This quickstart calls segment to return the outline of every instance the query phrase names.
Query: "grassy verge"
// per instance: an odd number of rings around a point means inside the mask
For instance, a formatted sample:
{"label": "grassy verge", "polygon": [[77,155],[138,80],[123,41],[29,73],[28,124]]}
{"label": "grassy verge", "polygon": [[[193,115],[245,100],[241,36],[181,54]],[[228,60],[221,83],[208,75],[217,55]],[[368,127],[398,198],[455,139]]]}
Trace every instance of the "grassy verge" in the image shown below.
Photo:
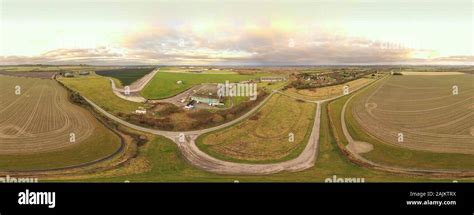
{"label": "grassy verge", "polygon": [[87,76],[71,78],[59,78],[57,79],[68,87],[79,93],[83,96],[91,100],[95,103],[100,106],[105,110],[112,113],[122,112],[125,113],[130,113],[137,109],[139,106],[143,106],[142,104],[128,101],[120,98],[115,95],[112,91],[110,82],[107,78],[95,75],[90,75],[92,76]]}
{"label": "grassy verge", "polygon": [[258,83],[258,87],[260,87],[264,89],[269,93],[271,93],[272,90],[280,89],[281,88],[288,84],[288,82],[284,81],[280,82],[278,82],[274,83],[264,82]]}

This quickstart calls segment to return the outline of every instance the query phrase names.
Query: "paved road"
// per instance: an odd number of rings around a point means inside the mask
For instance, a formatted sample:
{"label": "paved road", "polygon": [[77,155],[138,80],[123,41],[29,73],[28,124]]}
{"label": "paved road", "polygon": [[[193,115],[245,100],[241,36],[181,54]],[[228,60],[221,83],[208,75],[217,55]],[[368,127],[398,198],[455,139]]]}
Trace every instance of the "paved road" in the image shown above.
{"label": "paved road", "polygon": [[234,174],[257,175],[271,174],[283,171],[300,171],[312,167],[315,162],[317,154],[319,138],[321,107],[320,103],[317,103],[317,107],[316,114],[308,144],[300,155],[294,159],[278,163],[266,164],[246,164],[229,162],[216,159],[199,150],[195,144],[196,135],[191,136],[189,142],[185,144],[178,144],[178,145],[185,157],[189,162],[198,166],[211,172],[222,174]]}
{"label": "paved road", "polygon": [[[141,131],[158,135],[164,136],[174,141],[178,146],[187,161],[200,168],[212,172],[222,174],[232,174],[259,175],[275,173],[285,170],[290,171],[298,171],[306,169],[313,166],[316,158],[319,140],[319,135],[321,108],[321,104],[317,101],[317,109],[312,131],[308,143],[302,153],[296,158],[285,162],[269,164],[251,164],[235,163],[216,159],[203,152],[196,146],[195,141],[199,135],[224,128],[235,124],[241,121],[257,111],[262,106],[268,101],[273,94],[272,93],[249,112],[235,120],[216,127],[195,131],[178,132],[157,130],[143,127],[127,122],[107,112],[91,101],[85,98],[94,108],[109,118],[128,127]],[[185,135],[185,142],[180,142],[180,135]]]}
{"label": "paved road", "polygon": [[[252,164],[236,163],[220,160],[210,156],[202,151],[196,146],[195,141],[202,134],[214,131],[231,126],[245,119],[260,109],[276,92],[288,96],[292,97],[277,90],[275,90],[266,98],[250,111],[238,118],[229,122],[215,127],[194,131],[177,132],[171,131],[165,131],[138,126],[125,121],[107,112],[91,101],[85,98],[94,108],[109,118],[121,124],[137,130],[153,134],[164,136],[174,141],[178,146],[187,161],[193,165],[210,172],[221,174],[250,175],[262,175],[275,173],[283,171],[300,171],[314,166],[317,157],[319,145],[320,117],[321,115],[321,103],[336,99],[345,95],[343,95],[324,100],[316,101],[307,100],[307,102],[316,103],[316,113],[309,141],[301,154],[294,159],[278,163],[266,164]],[[185,135],[184,141],[180,142],[180,135]]]}
{"label": "paved road", "polygon": [[121,89],[116,87],[114,80],[112,78],[108,78],[111,83],[111,87],[114,94],[122,99],[134,102],[143,103],[147,101],[147,99],[141,96],[140,93],[143,89],[152,79],[159,71],[159,67],[151,72],[140,79],[131,84],[129,89],[130,95],[124,95],[125,89]]}

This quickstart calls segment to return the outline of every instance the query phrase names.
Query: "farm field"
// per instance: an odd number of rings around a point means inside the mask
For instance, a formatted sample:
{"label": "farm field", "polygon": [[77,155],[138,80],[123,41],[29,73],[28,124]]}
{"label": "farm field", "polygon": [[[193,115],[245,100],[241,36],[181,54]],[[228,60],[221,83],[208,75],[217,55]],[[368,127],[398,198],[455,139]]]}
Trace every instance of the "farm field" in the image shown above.
{"label": "farm field", "polygon": [[269,93],[273,90],[280,89],[284,87],[288,83],[285,81],[281,81],[283,82],[278,82],[274,83],[264,82],[258,83],[258,87],[263,89],[267,91]]}
{"label": "farm field", "polygon": [[287,94],[293,96],[297,98],[309,100],[322,100],[342,95],[344,86],[349,86],[349,91],[357,89],[375,80],[373,79],[365,78],[361,78],[346,83],[337,85],[318,88],[305,89],[301,89],[289,88],[283,92]]}
{"label": "farm field", "polygon": [[[279,94],[275,94],[261,110],[244,121],[234,126],[215,132],[200,137],[197,142],[198,146],[204,151],[218,158],[234,161],[243,162],[255,162],[259,163],[286,160],[297,156],[305,146],[311,130],[314,118],[315,104],[295,101],[295,99]],[[289,141],[290,133],[294,133],[294,141]]]}
{"label": "farm field", "polygon": [[[0,170],[29,170],[68,167],[94,161],[105,157],[117,151],[120,146],[120,138],[97,121],[97,119],[84,109],[69,102],[67,91],[53,80],[30,78],[24,78],[0,76],[0,87],[1,91],[0,110]],[[20,95],[15,94],[16,86],[20,86]],[[75,135],[75,140],[70,142],[70,133]]]}
{"label": "farm field", "polygon": [[111,85],[109,80],[105,77],[100,76],[96,75],[91,75],[89,76],[84,76],[80,77],[68,78],[58,77],[57,79],[68,87],[78,92],[82,95],[89,99],[109,112],[113,113],[115,114],[119,112],[126,113],[130,113],[136,110],[139,106],[143,106],[143,104],[133,102],[122,99],[116,96],[112,91]]}
{"label": "farm field", "polygon": [[[474,166],[474,156],[467,154],[437,152],[413,149],[387,143],[375,137],[364,129],[355,118],[353,110],[353,101],[351,101],[346,110],[346,122],[348,130],[352,137],[357,141],[361,141],[369,143],[373,146],[373,150],[369,152],[361,154],[364,158],[377,163],[397,167],[427,169],[447,169],[460,170],[468,169],[472,170]],[[342,144],[346,145],[348,144],[342,132],[340,114],[345,103],[350,97],[346,96],[337,100],[330,102],[328,106],[329,114],[331,121],[334,125],[334,135]],[[378,87],[380,83],[378,83],[362,90],[360,96],[367,92],[372,92]],[[354,99],[356,99],[360,95],[355,95]]]}
{"label": "farm field", "polygon": [[[193,86],[203,83],[224,83],[227,81],[232,82],[236,82],[255,79],[268,74],[263,73],[259,73],[251,75],[227,74],[205,74],[185,72],[170,72],[165,69],[159,71],[143,90],[141,93],[142,96],[148,99],[161,99],[171,97],[184,91],[188,89]],[[182,84],[177,84],[178,81],[182,81]]]}
{"label": "farm field", "polygon": [[[239,74],[239,73],[234,71],[231,69],[225,69],[225,68],[214,70],[213,69],[209,70],[207,69],[209,68],[203,68],[199,67],[195,68],[191,68],[171,67],[161,67],[161,70],[169,72],[182,73],[190,74],[188,73],[196,74]],[[200,72],[195,72],[198,71]]]}
{"label": "farm field", "polygon": [[449,75],[447,76],[456,75],[461,75],[465,73],[459,72],[435,72],[430,72],[424,71],[426,72],[416,71],[411,71],[409,72],[401,72],[402,74],[406,76],[407,75],[415,75],[420,76],[418,75],[432,76],[436,76],[443,75],[441,76]]}
{"label": "farm field", "polygon": [[12,76],[17,77],[27,77],[38,78],[51,79],[55,73],[56,72],[30,72],[32,71],[24,72],[9,72],[1,71],[0,69],[0,75]]}
{"label": "farm field", "polygon": [[[324,103],[321,122],[320,145],[316,166],[301,172],[291,173],[286,172],[265,176],[227,176],[212,174],[189,165],[171,140],[161,137],[149,136],[150,142],[140,148],[139,156],[129,165],[104,172],[80,176],[79,181],[226,181],[321,181],[334,175],[366,178],[366,182],[385,181],[442,181],[447,179],[431,179],[420,177],[396,175],[364,168],[350,162],[338,149],[333,134],[341,141],[345,143],[344,135],[340,136],[340,113],[342,106],[349,97],[343,97],[329,104],[329,113],[335,125],[335,130],[330,126]],[[297,156],[305,146],[314,115],[314,104],[299,101],[276,93],[258,113],[233,126],[201,136],[196,142],[201,150],[216,158],[233,162],[248,163],[269,163],[285,161]],[[426,73],[419,75],[392,76],[383,86],[387,94],[370,97],[379,103],[386,102],[386,104],[374,107],[385,107],[392,111],[411,111],[420,106],[432,114],[438,113],[432,108],[443,108],[442,102],[435,102],[437,98],[460,109],[464,104],[457,99],[471,99],[474,91],[471,77],[467,75],[446,75],[435,77]],[[377,87],[382,86],[377,83],[356,95],[349,104],[346,114],[346,122],[351,135],[356,139],[371,143],[375,147],[372,151],[360,155],[372,161],[392,166],[433,169],[471,169],[474,164],[474,156],[468,152],[449,152],[400,146],[396,143],[389,143],[369,132],[362,126],[354,111],[358,102],[362,101],[368,97],[365,93],[377,91]],[[0,170],[33,170],[73,166],[109,155],[118,148],[119,138],[102,125],[94,129],[93,138],[89,138],[74,146],[57,150],[48,150],[31,153],[1,154],[0,159]],[[93,74],[89,76],[80,76],[72,78],[57,77],[65,85],[87,97],[113,114],[132,112],[143,104],[126,101],[116,97],[112,92],[108,78]],[[210,114],[179,112],[167,115],[156,109],[160,114],[156,116],[159,121],[168,117],[171,123],[177,125],[171,130],[189,130],[185,124],[204,120],[201,116],[216,118],[214,111]],[[332,87],[317,88],[315,92],[297,92],[301,99],[317,100],[335,96],[341,93],[342,83],[338,91],[325,89]],[[455,114],[449,115],[453,122],[440,123],[453,130],[459,130],[453,135],[470,134],[470,127],[455,126],[458,121]],[[450,91],[454,81],[460,89],[458,97],[452,100],[437,91],[429,91],[438,87]],[[364,78],[349,82],[350,89],[358,88],[375,80]],[[259,88],[266,88],[266,93],[283,86],[286,82],[280,82],[275,84],[259,83]],[[438,126],[423,131],[432,132],[438,135],[451,135],[451,131],[441,133]],[[293,144],[288,141],[288,129],[297,130]],[[205,73],[196,74],[183,71],[159,72],[156,77],[163,73],[205,75]],[[50,80],[0,76],[0,78],[21,79],[33,81],[55,81]],[[226,74],[215,74],[209,71],[209,75],[238,75],[233,72],[221,71]],[[393,95],[398,95],[395,100],[400,101],[400,106],[389,98]],[[302,109],[310,119],[299,117]],[[412,125],[417,128],[416,122],[407,122],[399,125]],[[405,102],[401,96],[415,96]],[[233,102],[235,106],[244,101],[239,98]],[[467,119],[473,116],[468,112],[464,112]],[[10,163],[11,160],[22,160],[23,162]],[[415,102],[411,99],[422,99],[423,102]],[[385,123],[393,118],[382,118]],[[418,90],[427,90],[419,93],[412,93]],[[6,128],[5,132],[15,131]],[[105,149],[98,151],[96,146]],[[65,180],[60,177],[52,180]],[[396,120],[404,118],[393,116]],[[424,101],[433,101],[432,105]],[[427,127],[421,123],[419,127]]]}
{"label": "farm field", "polygon": [[[474,109],[474,76],[470,75],[430,76],[426,75],[418,76],[413,75],[403,76],[392,76],[377,88],[365,92],[352,101],[352,114],[359,124],[371,135],[389,144],[399,147],[445,153],[460,153],[474,155]],[[452,86],[458,86],[458,95],[453,95]],[[403,143],[398,143],[398,133],[403,134]]]}
{"label": "farm field", "polygon": [[111,77],[117,79],[115,80],[119,80],[122,86],[127,86],[131,84],[147,74],[151,72],[154,68],[121,68],[123,69],[103,70],[99,70],[95,72],[97,74],[103,76]]}

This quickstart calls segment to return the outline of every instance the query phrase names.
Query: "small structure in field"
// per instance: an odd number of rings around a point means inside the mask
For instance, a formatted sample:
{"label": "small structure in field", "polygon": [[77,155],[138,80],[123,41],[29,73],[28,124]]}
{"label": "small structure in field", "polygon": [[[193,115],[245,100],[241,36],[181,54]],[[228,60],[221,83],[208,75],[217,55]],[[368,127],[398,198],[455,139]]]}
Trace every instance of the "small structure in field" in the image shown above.
{"label": "small structure in field", "polygon": [[261,77],[260,80],[262,82],[277,82],[284,81],[287,79],[284,77],[273,76],[271,77]]}
{"label": "small structure in field", "polygon": [[84,75],[82,76],[88,75],[91,73],[88,71],[81,71],[80,70],[79,75]]}
{"label": "small structure in field", "polygon": [[67,77],[75,77],[74,73],[72,72],[66,72],[62,74],[64,75],[62,76]]}
{"label": "small structure in field", "polygon": [[195,106],[196,102],[195,100],[191,100],[184,108],[185,109],[194,109],[194,104]]}
{"label": "small structure in field", "polygon": [[146,112],[147,112],[145,108],[141,107],[138,107],[137,111],[136,109],[135,112],[137,114],[146,114]]}
{"label": "small structure in field", "polygon": [[192,95],[191,96],[191,100],[193,100],[200,103],[205,103],[211,106],[217,106],[224,105],[224,97],[218,95],[218,89],[217,85],[213,84],[207,84],[209,85],[204,85],[199,89]]}
{"label": "small structure in field", "polygon": [[179,80],[175,83],[177,84],[181,84],[184,83],[180,80]]}

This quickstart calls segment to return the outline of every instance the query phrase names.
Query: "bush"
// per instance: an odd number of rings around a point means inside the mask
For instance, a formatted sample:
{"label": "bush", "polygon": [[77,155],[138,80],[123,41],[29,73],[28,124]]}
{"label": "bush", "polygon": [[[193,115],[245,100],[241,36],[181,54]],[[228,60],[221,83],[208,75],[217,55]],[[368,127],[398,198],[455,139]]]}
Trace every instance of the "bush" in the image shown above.
{"label": "bush", "polygon": [[248,119],[253,120],[258,120],[260,117],[261,113],[259,112],[257,112],[257,113],[253,115]]}
{"label": "bush", "polygon": [[218,114],[214,114],[214,116],[212,118],[212,122],[215,123],[220,123],[224,121],[225,120],[224,117]]}
{"label": "bush", "polygon": [[182,110],[178,107],[174,105],[170,105],[168,106],[167,106],[161,111],[158,113],[162,116],[166,116],[170,115],[174,113],[178,113],[184,111]]}
{"label": "bush", "polygon": [[231,120],[234,119],[235,116],[232,114],[226,114],[225,117],[227,120]]}
{"label": "bush", "polygon": [[79,93],[75,92],[71,92],[70,94],[70,98],[71,102],[78,104],[86,105],[88,104],[82,97]]}

